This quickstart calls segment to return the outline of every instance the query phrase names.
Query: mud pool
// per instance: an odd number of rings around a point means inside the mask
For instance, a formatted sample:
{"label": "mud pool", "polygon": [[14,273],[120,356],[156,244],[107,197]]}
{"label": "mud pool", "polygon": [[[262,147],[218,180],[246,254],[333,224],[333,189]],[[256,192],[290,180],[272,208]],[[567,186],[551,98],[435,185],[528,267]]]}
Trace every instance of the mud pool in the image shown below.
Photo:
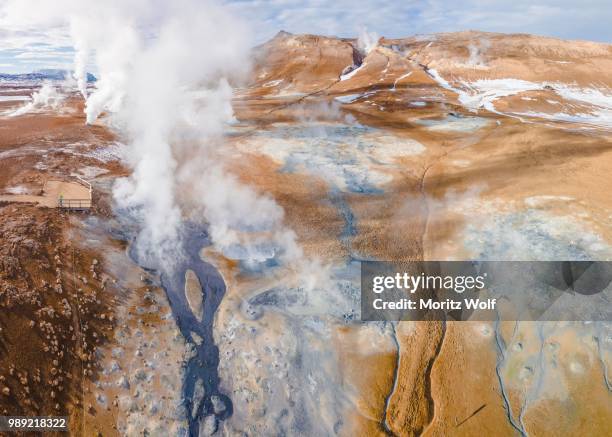
{"label": "mud pool", "polygon": [[288,173],[303,172],[322,178],[334,189],[344,192],[359,193],[381,193],[385,185],[393,179],[389,172],[398,168],[397,158],[417,156],[425,151],[425,146],[417,141],[410,138],[398,136],[357,124],[325,123],[286,124],[277,123],[272,129],[258,131],[240,140],[237,145],[241,151],[266,155],[282,166],[279,171]]}

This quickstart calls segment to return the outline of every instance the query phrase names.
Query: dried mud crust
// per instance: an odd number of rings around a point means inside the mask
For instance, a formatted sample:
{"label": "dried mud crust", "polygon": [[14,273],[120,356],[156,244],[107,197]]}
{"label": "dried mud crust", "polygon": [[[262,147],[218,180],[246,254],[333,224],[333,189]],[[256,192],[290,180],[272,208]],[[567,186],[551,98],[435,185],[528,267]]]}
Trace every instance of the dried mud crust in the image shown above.
{"label": "dried mud crust", "polygon": [[101,264],[90,251],[80,249],[65,236],[69,223],[68,218],[55,210],[24,205],[0,205],[0,414],[28,416],[41,415],[69,415],[71,429],[78,429],[82,413],[82,378],[96,379],[97,371],[95,348],[106,342],[107,335],[112,331],[114,318],[111,308],[111,286],[101,272]]}

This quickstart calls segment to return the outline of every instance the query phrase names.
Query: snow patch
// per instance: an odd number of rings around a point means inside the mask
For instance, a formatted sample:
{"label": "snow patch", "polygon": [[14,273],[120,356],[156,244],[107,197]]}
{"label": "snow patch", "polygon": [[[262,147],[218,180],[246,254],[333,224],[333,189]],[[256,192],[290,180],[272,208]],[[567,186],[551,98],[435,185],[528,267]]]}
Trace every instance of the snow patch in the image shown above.
{"label": "snow patch", "polygon": [[365,67],[366,63],[364,62],[358,67],[353,69],[347,73],[341,75],[340,77],[340,81],[344,81],[349,79],[356,75],[361,69]]}
{"label": "snow patch", "polygon": [[8,187],[5,191],[10,194],[17,195],[29,194],[30,190],[26,187],[19,185],[18,186]]}
{"label": "snow patch", "polygon": [[4,96],[0,96],[0,102],[20,101],[28,101],[30,100],[30,96],[22,95],[6,95]]}
{"label": "snow patch", "polygon": [[269,87],[273,87],[277,86],[284,81],[282,80],[284,79],[277,79],[279,80],[274,80],[267,82],[262,85],[262,87],[266,88]]}
{"label": "snow patch", "polygon": [[484,79],[469,83],[463,82],[469,91],[459,91],[459,101],[469,109],[476,110],[474,109],[484,108],[492,112],[497,112],[493,104],[497,99],[514,95],[529,91],[542,90],[544,85],[536,83],[517,79],[508,79]]}
{"label": "snow patch", "polygon": [[363,95],[359,94],[349,94],[347,95],[339,96],[335,97],[335,100],[339,101],[339,102],[347,104],[347,103],[351,103]]}
{"label": "snow patch", "polygon": [[412,71],[409,72],[399,77],[395,80],[392,89],[391,87],[391,91],[396,91],[396,87],[398,82],[405,78],[410,76],[412,73]]}
{"label": "snow patch", "polygon": [[[525,116],[550,120],[586,124],[608,128],[612,127],[612,93],[609,89],[583,88],[560,83],[549,84],[532,82],[513,78],[499,79],[483,79],[472,82],[458,81],[459,86],[453,86],[434,69],[430,69],[426,72],[442,87],[457,94],[459,102],[468,109],[475,111],[482,108],[495,113],[511,116]],[[506,113],[499,112],[495,107],[494,102],[501,98],[520,94],[525,92],[551,90],[566,101],[572,101],[591,106],[591,109],[581,113],[572,114],[561,111],[554,113],[548,113],[535,111]],[[524,96],[520,98],[525,101],[538,101],[535,98]],[[548,103],[557,106],[563,103],[548,99]]]}
{"label": "snow patch", "polygon": [[[335,100],[339,101],[346,104],[355,102],[359,99],[363,98],[368,97],[375,94],[377,92],[375,91],[370,91],[360,94],[352,94],[341,96],[339,96],[335,97]],[[366,103],[368,102],[367,100]]]}
{"label": "snow patch", "polygon": [[532,111],[517,113],[515,115],[537,118],[553,121],[560,122],[583,124],[589,125],[595,127],[612,128],[612,110],[598,110],[591,114],[587,113],[571,114],[561,112],[553,113],[548,113]]}

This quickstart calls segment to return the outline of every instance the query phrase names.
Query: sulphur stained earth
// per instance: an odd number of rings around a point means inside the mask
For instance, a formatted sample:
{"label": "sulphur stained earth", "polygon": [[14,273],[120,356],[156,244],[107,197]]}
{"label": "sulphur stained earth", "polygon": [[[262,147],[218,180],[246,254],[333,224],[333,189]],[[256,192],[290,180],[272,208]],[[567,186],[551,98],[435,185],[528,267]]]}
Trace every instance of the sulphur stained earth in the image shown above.
{"label": "sulphur stained earth", "polygon": [[[265,217],[254,227],[233,216],[228,231],[240,242],[224,245],[218,229],[207,228],[190,195],[202,195],[198,184],[214,182],[214,168],[179,181],[189,255],[170,273],[133,255],[139,212],[118,209],[110,194],[114,181],[130,173],[121,161],[125,147],[109,125],[85,126],[76,92],[41,106],[28,107],[16,97],[41,87],[34,83],[2,94],[2,196],[37,195],[46,178],[72,172],[88,177],[97,193],[93,218],[73,215],[68,221],[45,209],[9,201],[2,204],[5,296],[2,331],[14,369],[2,361],[10,396],[0,400],[7,412],[34,414],[49,408],[67,414],[84,434],[130,434],[144,430],[151,435],[238,435],[579,435],[587,433],[604,435],[610,428],[610,324],[602,322],[360,322],[359,265],[360,260],[610,260],[612,256],[612,202],[609,194],[612,141],[609,122],[612,55],[609,45],[526,36],[465,32],[382,40],[366,53],[352,40],[282,33],[257,49],[251,82],[233,92],[235,123],[227,127],[215,156],[237,182],[266,197],[284,231],[276,234]],[[57,375],[41,391],[38,411],[14,375]],[[31,321],[49,331],[49,340],[15,341]],[[79,308],[88,325],[77,339],[73,317],[59,307]],[[38,311],[32,285],[58,316]],[[295,242],[292,263],[287,262],[280,248]],[[68,349],[55,351],[55,337],[65,339]],[[482,47],[476,61],[465,48]],[[179,168],[195,156],[178,156]],[[83,344],[77,360],[67,353]],[[24,252],[9,249],[19,240]]]}
{"label": "sulphur stained earth", "polygon": [[[219,363],[223,381],[235,404],[236,414],[222,425],[229,430],[247,429],[251,432],[295,432],[309,434],[393,433],[398,435],[500,433],[505,435],[579,432],[579,417],[588,417],[595,430],[610,426],[606,411],[610,406],[608,368],[611,343],[609,324],[572,322],[362,323],[358,321],[359,303],[354,275],[355,261],[369,259],[610,260],[610,200],[598,182],[604,179],[611,146],[605,115],[610,103],[588,81],[572,71],[559,72],[552,61],[545,77],[535,77],[532,68],[504,70],[504,58],[495,42],[511,52],[526,43],[520,39],[470,33],[410,40],[384,40],[363,58],[352,74],[336,76],[325,71],[306,73],[308,60],[277,64],[277,60],[324,46],[331,65],[350,63],[351,46],[339,40],[280,35],[261,49],[267,57],[258,71],[264,85],[238,91],[235,103],[241,133],[230,138],[226,152],[233,171],[246,181],[270,193],[284,207],[287,224],[299,234],[306,253],[327,267],[329,282],[320,289],[311,290],[279,265],[268,267],[265,275],[255,275],[219,258],[218,265],[231,291],[222,304],[215,325],[220,350],[230,358]],[[475,69],[466,65],[460,51],[449,53],[442,48],[481,38],[491,39],[490,57]],[[541,57],[564,56],[554,41],[546,41]],[[609,60],[608,48],[591,46],[582,49],[599,55],[603,66]],[[315,77],[328,79],[318,91],[310,85]],[[573,118],[557,115],[572,110],[581,113]],[[524,66],[543,61],[523,58]],[[584,398],[584,387],[589,387],[590,403]],[[558,424],[553,417],[567,418]]]}

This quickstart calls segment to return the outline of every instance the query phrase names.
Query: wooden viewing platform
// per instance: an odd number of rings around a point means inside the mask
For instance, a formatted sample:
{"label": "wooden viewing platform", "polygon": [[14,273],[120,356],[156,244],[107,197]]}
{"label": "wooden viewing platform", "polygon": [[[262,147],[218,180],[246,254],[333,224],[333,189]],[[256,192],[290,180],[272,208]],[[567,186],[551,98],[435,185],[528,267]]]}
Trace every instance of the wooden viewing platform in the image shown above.
{"label": "wooden viewing platform", "polygon": [[89,210],[92,206],[92,188],[90,183],[78,176],[74,176],[73,181],[59,180],[47,180],[44,185],[42,191],[42,195],[28,195],[16,194],[0,195],[0,201],[12,202],[35,203],[41,206],[53,208],[59,208],[67,210]]}
{"label": "wooden viewing platform", "polygon": [[[69,210],[89,210],[92,206],[92,189],[91,184],[80,177],[76,175],[76,183],[80,184],[79,190],[74,186],[64,186],[60,188],[68,189],[65,194],[61,190],[58,195],[58,203],[57,207]],[[85,192],[82,188],[86,188]]]}

